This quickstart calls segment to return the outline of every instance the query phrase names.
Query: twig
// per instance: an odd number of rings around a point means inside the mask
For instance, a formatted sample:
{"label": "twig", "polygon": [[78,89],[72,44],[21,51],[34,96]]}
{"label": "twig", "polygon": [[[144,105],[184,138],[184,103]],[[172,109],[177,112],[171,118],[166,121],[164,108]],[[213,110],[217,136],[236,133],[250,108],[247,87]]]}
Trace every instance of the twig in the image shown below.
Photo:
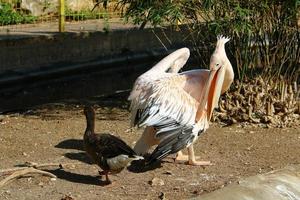
{"label": "twig", "polygon": [[15,172],[1,181],[0,182],[0,188],[2,187],[9,182],[13,180],[23,176],[27,174],[40,174],[54,178],[56,178],[57,177],[53,174],[49,172],[44,171],[36,169],[32,167],[28,167],[30,168],[23,169]]}
{"label": "twig", "polygon": [[4,169],[0,170],[0,176],[7,175],[8,175],[16,171],[18,171],[32,167],[31,168],[39,169],[49,167],[67,168],[67,166],[74,165],[84,164],[82,163],[49,163],[40,164],[33,162],[25,162],[24,164],[20,165],[19,166],[19,167],[10,168],[8,169]]}

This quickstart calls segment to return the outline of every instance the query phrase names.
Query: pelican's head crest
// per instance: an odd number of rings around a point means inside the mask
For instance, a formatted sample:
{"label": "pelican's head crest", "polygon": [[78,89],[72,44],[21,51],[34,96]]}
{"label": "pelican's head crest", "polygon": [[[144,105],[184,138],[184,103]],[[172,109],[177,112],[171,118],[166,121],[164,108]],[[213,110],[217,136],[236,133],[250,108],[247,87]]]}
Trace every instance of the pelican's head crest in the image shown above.
{"label": "pelican's head crest", "polygon": [[230,39],[229,37],[226,37],[222,35],[218,35],[217,38],[217,43],[223,43],[223,44],[227,43]]}

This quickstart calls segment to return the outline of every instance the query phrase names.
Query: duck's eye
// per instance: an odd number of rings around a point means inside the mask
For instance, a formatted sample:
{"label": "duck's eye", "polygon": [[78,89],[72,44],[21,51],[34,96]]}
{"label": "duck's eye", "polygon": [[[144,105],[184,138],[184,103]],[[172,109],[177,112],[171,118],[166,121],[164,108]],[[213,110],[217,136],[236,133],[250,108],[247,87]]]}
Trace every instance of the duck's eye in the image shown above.
{"label": "duck's eye", "polygon": [[219,63],[217,63],[216,66],[219,66]]}

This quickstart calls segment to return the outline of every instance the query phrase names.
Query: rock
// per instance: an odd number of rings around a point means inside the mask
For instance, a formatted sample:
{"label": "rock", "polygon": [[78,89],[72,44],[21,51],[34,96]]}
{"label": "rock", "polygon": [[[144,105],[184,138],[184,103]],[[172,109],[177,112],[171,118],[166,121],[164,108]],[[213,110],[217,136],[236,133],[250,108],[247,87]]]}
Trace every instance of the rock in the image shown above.
{"label": "rock", "polygon": [[237,182],[239,184],[232,184],[221,189],[201,196],[194,199],[209,200],[221,200],[226,199],[235,200],[258,199],[262,200],[271,199],[281,200],[292,199],[299,199],[300,189],[300,176],[299,178],[300,166],[298,165],[292,165],[294,166],[289,166],[283,169],[277,170],[243,179],[242,179]]}
{"label": "rock", "polygon": [[66,0],[66,4],[67,8],[71,10],[72,11],[91,10],[94,6],[94,4],[92,0],[79,1],[77,0]]}
{"label": "rock", "polygon": [[[27,10],[34,16],[39,16],[46,15],[52,13],[58,13],[58,0],[22,0],[21,3],[21,9],[26,10]],[[65,3],[65,8],[66,8],[72,12],[77,12],[83,10],[90,10],[92,9],[94,5],[93,0],[77,1],[79,0],[66,0]]]}
{"label": "rock", "polygon": [[161,179],[156,177],[154,178],[150,181],[149,182],[150,185],[153,186],[163,186],[164,185],[164,181]]}
{"label": "rock", "polygon": [[29,11],[31,15],[36,16],[46,15],[50,13],[57,13],[58,7],[58,1],[52,0],[22,0],[21,3],[21,9]]}

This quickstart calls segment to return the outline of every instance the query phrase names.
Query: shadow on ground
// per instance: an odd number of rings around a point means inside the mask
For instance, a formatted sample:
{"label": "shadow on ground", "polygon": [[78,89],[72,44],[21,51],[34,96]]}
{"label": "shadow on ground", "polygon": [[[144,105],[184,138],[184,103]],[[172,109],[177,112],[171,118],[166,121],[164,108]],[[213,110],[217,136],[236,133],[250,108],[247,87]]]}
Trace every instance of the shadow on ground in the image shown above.
{"label": "shadow on ground", "polygon": [[145,158],[144,160],[140,160],[132,161],[130,165],[127,168],[128,171],[135,173],[142,173],[156,169],[162,167],[161,163],[163,162],[161,161],[157,161],[149,165],[146,163],[147,159],[149,156],[148,154],[143,157]]}
{"label": "shadow on ground", "polygon": [[70,153],[65,153],[65,155],[64,156],[72,160],[76,160],[87,164],[91,164],[89,165],[93,164],[90,159],[85,152],[74,152]]}
{"label": "shadow on ground", "polygon": [[67,149],[72,149],[81,151],[83,152],[69,152],[64,154],[64,156],[72,160],[77,160],[83,162],[83,163],[92,164],[91,160],[89,158],[85,152],[83,146],[83,140],[77,139],[69,139],[62,141],[55,146],[56,148]]}
{"label": "shadow on ground", "polygon": [[55,146],[56,148],[69,149],[74,149],[84,151],[83,146],[83,140],[79,139],[68,139],[63,141],[62,141],[56,145]]}
{"label": "shadow on ground", "polygon": [[62,169],[58,169],[54,170],[46,170],[51,173],[52,173],[57,176],[57,178],[66,180],[67,181],[77,183],[92,185],[105,186],[107,185],[107,182],[105,180],[101,180],[101,177],[97,176],[86,175],[80,174],[75,173],[66,171]]}

